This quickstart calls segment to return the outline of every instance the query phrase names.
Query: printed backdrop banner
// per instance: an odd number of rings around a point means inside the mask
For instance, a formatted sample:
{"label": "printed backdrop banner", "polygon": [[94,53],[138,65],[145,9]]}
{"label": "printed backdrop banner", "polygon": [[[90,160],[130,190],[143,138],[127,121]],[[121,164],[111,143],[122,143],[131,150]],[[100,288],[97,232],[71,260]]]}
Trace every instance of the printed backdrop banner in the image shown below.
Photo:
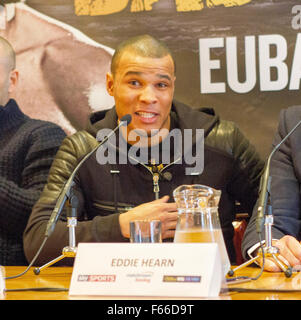
{"label": "printed backdrop banner", "polygon": [[194,107],[212,107],[222,118],[236,122],[244,133],[256,147],[264,158],[268,155],[277,125],[280,110],[300,103],[301,57],[301,0],[108,0],[28,0],[18,2],[4,1],[0,7],[0,34],[12,43],[17,53],[17,66],[20,71],[20,82],[16,97],[24,112],[35,118],[50,120],[61,125],[68,134],[85,127],[89,112],[104,109],[111,108],[114,103],[111,97],[106,93],[105,76],[110,66],[110,60],[115,48],[122,41],[132,36],[148,33],[166,42],[174,54],[177,66],[175,98]]}

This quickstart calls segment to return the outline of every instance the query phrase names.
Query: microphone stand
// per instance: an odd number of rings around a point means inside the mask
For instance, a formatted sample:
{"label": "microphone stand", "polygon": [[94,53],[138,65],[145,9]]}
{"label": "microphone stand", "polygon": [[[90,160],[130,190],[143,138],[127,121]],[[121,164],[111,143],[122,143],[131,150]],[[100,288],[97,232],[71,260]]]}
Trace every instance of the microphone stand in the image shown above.
{"label": "microphone stand", "polygon": [[[280,147],[297,128],[301,123],[301,119],[288,133],[275,147],[268,158],[261,180],[261,185],[259,194],[258,213],[256,220],[256,229],[260,239],[263,223],[263,217],[265,222],[265,245],[262,250],[258,250],[257,256],[247,261],[239,266],[235,268],[230,270],[228,273],[229,276],[233,276],[236,271],[241,269],[249,265],[254,262],[258,261],[262,261],[262,264],[264,264],[264,258],[272,258],[276,264],[285,274],[287,278],[291,277],[292,273],[292,267],[288,266],[284,263],[279,260],[279,249],[272,245],[272,233],[271,229],[273,224],[273,219],[272,208],[270,198],[270,187],[272,178],[269,173],[270,173],[270,165],[271,159],[274,154]],[[268,207],[268,213],[266,213],[266,207]]]}
{"label": "microphone stand", "polygon": [[258,250],[258,252],[256,256],[228,272],[228,276],[234,276],[235,272],[248,266],[253,263],[261,261],[263,264],[264,259],[268,258],[272,258],[276,264],[284,273],[287,278],[291,277],[292,273],[292,268],[284,263],[280,261],[278,257],[280,253],[278,248],[272,245],[272,230],[271,230],[273,223],[272,207],[268,199],[268,212],[265,216],[265,245],[262,250]]}
{"label": "microphone stand", "polygon": [[46,227],[45,236],[44,242],[46,241],[53,231],[66,202],[67,200],[69,209],[68,214],[67,225],[69,229],[69,246],[65,247],[61,255],[48,263],[39,268],[34,268],[34,272],[37,276],[41,270],[61,260],[66,257],[75,257],[77,249],[75,245],[75,227],[77,224],[77,212],[78,200],[76,196],[73,191],[74,182],[73,180],[77,172],[85,161],[100,147],[109,140],[110,137],[122,126],[127,126],[131,121],[131,116],[128,114],[121,118],[119,123],[117,127],[112,131],[98,144],[88,153],[82,158],[75,168],[67,181],[64,186],[59,196]]}
{"label": "microphone stand", "polygon": [[37,275],[39,275],[42,270],[52,265],[65,258],[74,258],[76,255],[77,251],[75,233],[75,228],[77,224],[77,217],[78,199],[74,192],[73,188],[75,183],[73,181],[70,188],[69,194],[66,194],[67,200],[67,226],[69,229],[69,246],[64,247],[62,251],[62,255],[61,255],[40,267],[36,267],[33,272]]}

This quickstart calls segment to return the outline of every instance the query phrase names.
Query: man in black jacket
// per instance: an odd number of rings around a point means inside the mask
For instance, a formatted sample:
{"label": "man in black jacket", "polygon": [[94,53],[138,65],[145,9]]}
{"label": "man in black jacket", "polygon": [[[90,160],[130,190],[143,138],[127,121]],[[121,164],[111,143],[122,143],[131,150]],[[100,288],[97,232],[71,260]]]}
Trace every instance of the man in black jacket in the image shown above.
{"label": "man in black jacket", "polygon": [[[125,148],[112,147],[106,151],[116,150],[116,161],[101,164],[101,152],[95,152],[80,168],[75,179],[76,184],[75,191],[79,199],[78,216],[79,222],[76,228],[76,238],[78,242],[116,242],[129,241],[129,222],[133,219],[142,219],[147,218],[160,219],[162,223],[162,237],[165,242],[173,239],[177,220],[177,210],[172,198],[172,191],[181,184],[204,184],[222,191],[219,209],[221,223],[230,261],[235,261],[235,252],[233,244],[233,229],[232,222],[235,216],[235,202],[239,201],[250,213],[257,198],[258,185],[263,164],[255,150],[233,123],[220,120],[218,116],[194,109],[173,100],[175,81],[175,67],[171,52],[164,44],[149,36],[141,36],[122,43],[113,56],[111,67],[111,73],[107,74],[107,91],[115,98],[115,107],[109,111],[96,113],[91,116],[91,125],[84,131],[78,132],[64,141],[53,164],[47,185],[41,197],[35,206],[24,234],[24,245],[28,260],[32,259],[43,241],[46,225],[53,209],[62,186],[79,160],[97,144],[95,138],[106,129],[113,129],[124,115],[128,114],[133,118],[127,128],[122,127],[117,138],[120,147],[122,139],[126,141]],[[36,262],[42,264],[59,255],[63,246],[68,245],[68,233],[65,220],[66,215],[64,211]],[[161,147],[176,128],[183,138],[188,130],[191,134],[190,147],[184,144],[182,149],[175,146],[167,152],[171,161],[163,161],[164,150],[162,146],[161,155],[155,159],[151,157],[141,162],[141,155],[156,146]],[[187,156],[189,154],[203,154],[203,168],[192,165]],[[197,137],[199,128],[204,130],[205,143]],[[119,161],[127,153],[127,163]]]}

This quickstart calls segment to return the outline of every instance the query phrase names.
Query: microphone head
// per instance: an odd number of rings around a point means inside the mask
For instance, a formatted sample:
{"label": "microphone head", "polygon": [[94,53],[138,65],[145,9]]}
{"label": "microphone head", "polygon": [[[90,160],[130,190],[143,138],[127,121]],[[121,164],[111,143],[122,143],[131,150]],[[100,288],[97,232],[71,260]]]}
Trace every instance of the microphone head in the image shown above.
{"label": "microphone head", "polygon": [[132,119],[132,116],[129,114],[127,114],[123,116],[120,120],[121,126],[128,126],[130,123]]}

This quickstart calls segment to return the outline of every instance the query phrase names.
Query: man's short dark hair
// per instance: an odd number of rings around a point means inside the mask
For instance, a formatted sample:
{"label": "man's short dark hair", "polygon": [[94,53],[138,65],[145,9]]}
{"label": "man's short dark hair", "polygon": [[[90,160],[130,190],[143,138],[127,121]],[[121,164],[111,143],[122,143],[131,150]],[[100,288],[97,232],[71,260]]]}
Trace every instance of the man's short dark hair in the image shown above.
{"label": "man's short dark hair", "polygon": [[114,75],[117,69],[119,61],[121,57],[124,52],[129,51],[134,53],[142,57],[155,58],[161,58],[170,55],[175,66],[175,62],[172,53],[165,43],[149,35],[141,35],[139,36],[133,37],[129,39],[122,42],[117,48],[112,58],[111,65],[111,73]]}

